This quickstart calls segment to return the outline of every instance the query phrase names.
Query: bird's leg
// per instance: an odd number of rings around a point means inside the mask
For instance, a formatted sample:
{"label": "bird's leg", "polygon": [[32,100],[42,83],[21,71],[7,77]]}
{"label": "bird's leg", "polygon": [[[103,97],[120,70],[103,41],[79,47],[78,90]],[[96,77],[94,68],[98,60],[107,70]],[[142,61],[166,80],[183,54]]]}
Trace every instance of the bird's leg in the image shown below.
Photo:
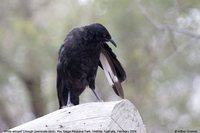
{"label": "bird's leg", "polygon": [[89,86],[88,87],[92,90],[98,101],[99,102],[103,102],[103,101],[96,92],[95,89],[95,78],[93,77],[94,78],[90,78],[89,82]]}
{"label": "bird's leg", "polygon": [[70,95],[70,91],[69,89],[68,94],[67,107],[75,106],[73,105],[75,104],[71,103],[71,101],[70,97],[71,99]]}
{"label": "bird's leg", "polygon": [[71,100],[70,97],[71,99],[70,94],[70,89],[68,92],[68,98],[67,96],[68,100],[67,98],[67,104],[63,106],[61,106],[61,109],[68,107],[74,106],[75,105],[71,103]]}
{"label": "bird's leg", "polygon": [[99,102],[103,102],[103,101],[98,95],[95,90],[96,89],[91,89],[96,97],[98,101]]}

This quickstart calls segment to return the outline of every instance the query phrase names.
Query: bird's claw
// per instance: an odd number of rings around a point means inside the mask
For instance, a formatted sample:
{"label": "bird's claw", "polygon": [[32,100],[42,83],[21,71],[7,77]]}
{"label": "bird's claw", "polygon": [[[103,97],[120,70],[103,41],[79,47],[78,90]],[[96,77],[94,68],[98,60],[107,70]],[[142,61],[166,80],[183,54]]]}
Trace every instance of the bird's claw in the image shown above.
{"label": "bird's claw", "polygon": [[105,102],[101,99],[99,99],[98,102]]}

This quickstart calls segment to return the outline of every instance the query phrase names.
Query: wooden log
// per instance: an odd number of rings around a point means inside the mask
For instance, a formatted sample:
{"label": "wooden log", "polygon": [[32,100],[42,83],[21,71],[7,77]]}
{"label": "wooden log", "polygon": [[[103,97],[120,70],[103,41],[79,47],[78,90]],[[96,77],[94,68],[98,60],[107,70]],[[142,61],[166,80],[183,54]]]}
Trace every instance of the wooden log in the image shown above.
{"label": "wooden log", "polygon": [[124,100],[117,101],[111,102],[102,102],[88,103],[75,106],[69,107],[64,108],[51,113],[44,116],[36,119],[9,130],[10,131],[48,131],[66,133],[64,132],[71,133],[75,133],[75,131],[83,133],[122,133],[120,132],[127,133],[146,133],[146,130],[140,115],[138,111],[134,105],[129,101],[124,99]]}

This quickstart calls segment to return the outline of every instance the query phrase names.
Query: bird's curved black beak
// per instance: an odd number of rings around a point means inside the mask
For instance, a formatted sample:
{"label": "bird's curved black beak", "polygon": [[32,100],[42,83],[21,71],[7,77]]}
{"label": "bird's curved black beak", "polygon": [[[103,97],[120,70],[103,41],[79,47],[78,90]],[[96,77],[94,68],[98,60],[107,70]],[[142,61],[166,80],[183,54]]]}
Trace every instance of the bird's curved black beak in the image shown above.
{"label": "bird's curved black beak", "polygon": [[116,47],[117,47],[116,43],[111,39],[108,41],[110,42]]}

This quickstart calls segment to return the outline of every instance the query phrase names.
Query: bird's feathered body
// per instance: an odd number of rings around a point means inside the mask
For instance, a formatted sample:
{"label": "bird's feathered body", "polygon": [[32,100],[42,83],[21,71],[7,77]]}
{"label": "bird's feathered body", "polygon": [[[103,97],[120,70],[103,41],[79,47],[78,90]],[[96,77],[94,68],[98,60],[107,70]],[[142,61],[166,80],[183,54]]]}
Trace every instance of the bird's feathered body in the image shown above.
{"label": "bird's feathered body", "polygon": [[[99,65],[105,69],[103,64],[100,59],[100,54],[107,52],[107,56],[112,64],[117,78],[121,86],[121,82],[124,81],[126,76],[124,71],[116,57],[116,56],[105,42],[111,39],[110,35],[106,29],[102,25],[98,24],[92,24],[84,27],[76,28],[69,32],[64,42],[59,51],[59,54],[57,66],[57,90],[60,108],[69,104],[69,102],[75,105],[79,104],[79,98],[80,94],[84,91],[87,86],[93,90],[95,89],[95,79],[97,71]],[[117,90],[113,88],[120,97],[120,95]]]}

